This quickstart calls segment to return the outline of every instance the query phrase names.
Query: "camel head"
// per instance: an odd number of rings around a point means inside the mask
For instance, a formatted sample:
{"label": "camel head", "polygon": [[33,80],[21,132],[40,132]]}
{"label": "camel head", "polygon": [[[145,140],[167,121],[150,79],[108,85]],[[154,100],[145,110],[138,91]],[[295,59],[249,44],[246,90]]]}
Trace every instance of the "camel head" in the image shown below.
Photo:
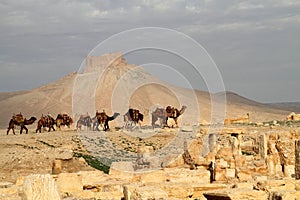
{"label": "camel head", "polygon": [[36,117],[31,117],[28,121],[25,117],[24,122],[24,124],[27,125],[33,124],[37,119]]}
{"label": "camel head", "polygon": [[116,112],[113,114],[113,118],[115,119],[121,114],[117,112]]}
{"label": "camel head", "polygon": [[180,111],[180,114],[183,114],[187,108],[187,106],[183,105]]}

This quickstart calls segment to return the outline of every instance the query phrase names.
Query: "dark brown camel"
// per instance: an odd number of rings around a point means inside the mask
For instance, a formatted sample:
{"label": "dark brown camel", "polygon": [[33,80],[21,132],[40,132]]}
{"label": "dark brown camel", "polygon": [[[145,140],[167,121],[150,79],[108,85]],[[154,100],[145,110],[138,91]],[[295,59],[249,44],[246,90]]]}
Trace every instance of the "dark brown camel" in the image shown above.
{"label": "dark brown camel", "polygon": [[98,113],[97,111],[96,116],[97,116],[97,120],[98,124],[102,125],[102,124],[104,125],[103,130],[105,131],[109,130],[109,126],[108,122],[113,120],[117,118],[120,114],[118,113],[114,113],[114,115],[113,116],[109,116],[104,112]]}
{"label": "dark brown camel", "polygon": [[81,130],[82,126],[86,126],[88,130],[91,130],[92,123],[92,119],[88,114],[86,115],[81,115],[78,121],[77,122],[76,126],[77,130]]}
{"label": "dark brown camel", "polygon": [[136,126],[134,125],[139,124],[140,126],[142,125],[138,122],[140,121],[142,122],[144,117],[143,114],[140,113],[139,110],[130,108],[127,113],[126,112],[124,116],[125,128]]}
{"label": "dark brown camel", "polygon": [[23,118],[22,114],[16,114],[18,115],[13,115],[12,119],[9,122],[8,130],[7,131],[7,135],[11,129],[13,130],[13,134],[15,134],[14,127],[16,125],[21,127],[20,132],[21,135],[24,128],[25,130],[27,135],[28,131],[28,128],[27,130],[26,125],[30,125],[34,123],[36,120],[36,118],[34,117],[32,117],[28,120]]}
{"label": "dark brown camel", "polygon": [[52,128],[54,132],[55,130],[54,128],[55,122],[54,118],[49,115],[43,116],[43,114],[41,118],[38,122],[37,128],[36,130],[36,134],[39,130],[40,134],[41,132],[42,127],[46,127],[50,128],[48,130],[48,132],[50,132]]}
{"label": "dark brown camel", "polygon": [[59,130],[60,130],[62,125],[64,126],[68,126],[66,127],[70,128],[70,126],[73,122],[73,119],[67,114],[58,114],[56,120],[56,125]]}
{"label": "dark brown camel", "polygon": [[179,110],[176,108],[169,106],[167,106],[165,112],[166,110],[166,115],[165,124],[167,125],[168,118],[172,118],[175,122],[175,123],[178,128],[178,123],[177,121],[178,117],[184,113],[187,107],[184,104],[180,110]]}

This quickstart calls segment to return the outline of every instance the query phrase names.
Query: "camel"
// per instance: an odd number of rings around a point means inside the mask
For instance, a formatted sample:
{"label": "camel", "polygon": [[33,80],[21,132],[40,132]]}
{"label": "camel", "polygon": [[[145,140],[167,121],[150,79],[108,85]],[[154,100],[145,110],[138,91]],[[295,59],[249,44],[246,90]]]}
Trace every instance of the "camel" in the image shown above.
{"label": "camel", "polygon": [[20,132],[21,135],[24,128],[25,130],[27,135],[28,131],[28,130],[25,125],[29,125],[33,124],[36,120],[36,118],[35,117],[31,117],[28,121],[25,117],[24,119],[21,113],[20,114],[14,115],[13,114],[11,121],[10,119],[8,128],[7,132],[7,136],[8,134],[11,129],[13,130],[13,134],[15,134],[14,127],[16,125],[21,127]]}
{"label": "camel", "polygon": [[177,127],[178,127],[178,123],[177,121],[178,117],[182,115],[185,111],[187,107],[188,106],[183,105],[181,109],[179,110],[176,108],[169,106],[166,107],[166,109],[161,108],[157,108],[152,114],[152,125],[154,128],[155,122],[159,119],[161,119],[161,127],[168,126],[167,122],[168,120],[168,118],[172,118],[174,121]]}
{"label": "camel", "polygon": [[132,127],[133,127],[133,123],[135,127],[136,124],[139,124],[140,126],[142,125],[138,122],[141,121],[143,121],[144,116],[138,111],[140,110],[130,108],[126,114],[125,112],[124,118],[125,126],[124,126],[125,128]]}
{"label": "camel", "polygon": [[155,122],[159,119],[160,119],[160,125],[162,129],[165,125],[164,123],[166,118],[166,113],[164,108],[156,108],[156,110],[155,111],[151,113],[152,119],[152,124],[151,124],[153,128],[155,126]]}
{"label": "camel", "polygon": [[109,116],[104,112],[106,111],[104,111],[100,113],[97,110],[96,114],[98,126],[97,124],[97,130],[99,130],[98,127],[99,123],[100,125],[104,125],[103,130],[106,131],[110,129],[109,126],[108,122],[113,120],[117,118],[120,114],[116,112],[112,115],[114,116]]}
{"label": "camel", "polygon": [[67,114],[58,114],[56,120],[56,125],[59,130],[61,129],[61,125],[68,126],[66,127],[70,128],[70,126],[73,122],[73,119]]}
{"label": "camel", "polygon": [[77,122],[76,128],[78,129],[76,130],[81,130],[82,126],[86,126],[89,131],[91,128],[92,123],[92,119],[88,114],[86,115],[81,115]]}
{"label": "camel", "polygon": [[37,128],[36,131],[37,134],[38,130],[41,134],[41,129],[42,127],[46,127],[50,128],[48,130],[48,132],[50,132],[52,128],[54,132],[55,130],[54,128],[55,122],[54,118],[49,115],[43,116],[43,114],[41,118],[38,122]]}
{"label": "camel", "polygon": [[97,113],[92,119],[92,126],[93,124],[92,130],[95,131],[100,131],[99,126],[98,128],[99,124],[98,122]]}
{"label": "camel", "polygon": [[244,117],[243,117],[231,119],[225,119],[224,121],[224,125],[237,124],[248,124],[249,122],[249,113],[245,114],[248,116]]}

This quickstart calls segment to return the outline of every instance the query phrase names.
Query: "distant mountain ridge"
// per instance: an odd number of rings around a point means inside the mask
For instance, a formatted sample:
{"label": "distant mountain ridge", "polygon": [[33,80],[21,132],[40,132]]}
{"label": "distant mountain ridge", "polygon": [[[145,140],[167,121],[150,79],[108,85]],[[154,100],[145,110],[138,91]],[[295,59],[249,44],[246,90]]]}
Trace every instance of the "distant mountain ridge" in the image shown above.
{"label": "distant mountain ridge", "polygon": [[277,108],[278,108],[286,110],[289,110],[293,112],[300,113],[300,102],[281,102],[277,103],[268,103],[266,104]]}

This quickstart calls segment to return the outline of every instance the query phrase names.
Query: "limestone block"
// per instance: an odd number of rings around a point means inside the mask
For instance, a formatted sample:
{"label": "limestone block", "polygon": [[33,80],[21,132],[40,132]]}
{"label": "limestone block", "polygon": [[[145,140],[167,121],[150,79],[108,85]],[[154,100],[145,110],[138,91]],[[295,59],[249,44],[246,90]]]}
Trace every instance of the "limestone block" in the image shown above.
{"label": "limestone block", "polygon": [[69,194],[74,194],[78,192],[81,192],[83,189],[82,179],[81,176],[76,173],[60,173],[57,178],[56,182],[57,182],[59,192],[62,194],[68,193]]}
{"label": "limestone block", "polygon": [[160,184],[161,189],[167,193],[168,197],[173,197],[182,199],[189,198],[187,197],[193,196],[194,191],[193,187],[190,186],[192,185],[180,183],[162,183],[164,184]]}
{"label": "limestone block", "polygon": [[267,181],[268,179],[268,177],[266,176],[255,176],[255,178],[253,178],[257,181]]}
{"label": "limestone block", "polygon": [[120,179],[128,181],[139,181],[139,177],[137,176],[136,175],[133,168],[133,163],[131,162],[113,162],[111,165],[110,169],[109,174],[112,178]]}
{"label": "limestone block", "polygon": [[241,190],[241,188],[245,189],[249,189],[249,190],[253,189],[254,183],[252,182],[237,182],[239,183],[235,183],[233,187],[236,188],[240,188]]}
{"label": "limestone block", "polygon": [[223,181],[227,180],[226,173],[226,169],[220,169],[218,168],[214,171],[216,172],[215,175],[215,180],[218,181]]}
{"label": "limestone block", "polygon": [[227,161],[226,161],[222,158],[217,160],[216,161],[216,167],[219,168],[224,169],[229,167],[229,165]]}
{"label": "limestone block", "polygon": [[287,177],[292,178],[292,175],[295,175],[295,166],[293,165],[285,165],[284,168],[284,176]]}
{"label": "limestone block", "polygon": [[300,180],[295,180],[295,190],[300,191]]}
{"label": "limestone block", "polygon": [[208,191],[219,190],[229,188],[229,185],[227,184],[214,183],[210,184],[200,184],[194,183],[196,184],[191,184],[191,186],[193,189],[193,198],[195,198],[199,199],[203,198],[203,200],[207,200],[206,199],[203,195],[203,193]]}
{"label": "limestone block", "polygon": [[90,190],[84,190],[75,194],[76,199],[97,199],[114,200],[119,200],[124,198],[124,194],[121,192],[97,192]]}
{"label": "limestone block", "polygon": [[269,191],[276,191],[291,190],[295,190],[295,180],[287,179],[285,180],[269,180],[265,182],[267,187]]}
{"label": "limestone block", "polygon": [[195,162],[198,162],[201,154],[202,152],[202,145],[203,143],[201,139],[193,139],[190,143],[188,147],[188,151],[192,158]]}
{"label": "limestone block", "polygon": [[181,167],[185,165],[184,160],[182,155],[174,154],[170,154],[166,156],[165,155],[163,162],[163,167],[170,168]]}
{"label": "limestone block", "polygon": [[107,181],[109,179],[109,175],[108,175],[101,171],[81,171],[77,173],[81,178],[83,186],[83,188],[89,188],[95,186],[97,183]]}
{"label": "limestone block", "polygon": [[236,168],[241,167],[242,167],[246,165],[246,156],[242,155],[239,155],[235,156],[235,167],[238,167]]}
{"label": "limestone block", "polygon": [[222,199],[235,200],[247,199],[256,200],[268,200],[268,193],[263,191],[252,190],[246,189],[241,189],[235,188],[237,189],[223,190],[213,191],[204,193],[204,195],[207,199],[208,200]]}
{"label": "limestone block", "polygon": [[165,182],[166,180],[166,175],[164,171],[162,170],[155,170],[151,171],[142,173],[138,176],[140,176],[140,181],[143,183],[156,183]]}
{"label": "limestone block", "polygon": [[237,177],[240,181],[244,182],[242,181],[247,181],[252,180],[252,176],[250,171],[241,171],[237,172]]}
{"label": "limestone block", "polygon": [[207,170],[200,169],[198,170],[192,170],[184,168],[165,168],[164,171],[166,177],[166,181],[167,180],[171,182],[191,183],[210,183],[210,172]]}
{"label": "limestone block", "polygon": [[224,160],[229,162],[233,157],[232,150],[232,148],[228,147],[224,147],[222,148],[218,151],[216,155],[216,159],[220,159],[223,158]]}
{"label": "limestone block", "polygon": [[34,174],[27,176],[25,180],[23,185],[23,189],[24,199],[31,200],[37,200],[35,199],[44,200],[50,200],[48,199],[56,200],[60,200],[60,196],[58,190],[57,185],[54,180],[50,175],[51,174]]}
{"label": "limestone block", "polygon": [[134,183],[124,185],[124,196],[125,200],[130,200],[131,198],[131,197],[135,191],[137,187],[138,188],[143,186],[145,185],[138,182],[136,182]]}
{"label": "limestone block", "polygon": [[123,193],[123,184],[126,182],[113,180],[109,180],[101,183],[99,183],[95,184],[95,190],[99,191],[100,192],[119,192]]}
{"label": "limestone block", "polygon": [[130,199],[133,200],[145,200],[154,199],[152,200],[166,199],[168,198],[168,194],[163,190],[158,187],[152,186],[143,186],[145,187],[141,187],[135,188],[135,189],[131,194]]}
{"label": "limestone block", "polygon": [[18,187],[14,186],[9,186],[11,187],[4,187],[2,188],[1,186],[0,190],[0,194],[3,195],[17,195],[18,193]]}
{"label": "limestone block", "polygon": [[144,153],[149,154],[150,154],[154,152],[153,146],[139,146],[137,152],[139,154],[146,154]]}
{"label": "limestone block", "polygon": [[274,200],[278,199],[283,200],[300,200],[300,191],[295,191],[287,190],[285,191],[279,191],[271,192],[271,194],[270,195],[272,200],[274,199]]}
{"label": "limestone block", "polygon": [[235,171],[237,170],[228,168],[224,170],[226,171],[225,174],[226,178],[229,179],[235,178]]}

